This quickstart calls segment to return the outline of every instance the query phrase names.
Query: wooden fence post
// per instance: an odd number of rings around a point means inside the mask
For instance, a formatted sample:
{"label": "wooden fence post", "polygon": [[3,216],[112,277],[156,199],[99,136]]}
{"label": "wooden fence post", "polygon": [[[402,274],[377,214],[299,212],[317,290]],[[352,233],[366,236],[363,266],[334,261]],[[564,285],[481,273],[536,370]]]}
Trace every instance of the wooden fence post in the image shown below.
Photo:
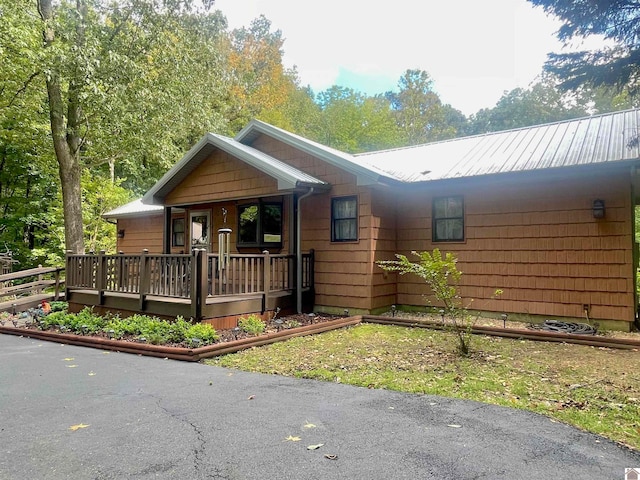
{"label": "wooden fence post", "polygon": [[264,256],[263,277],[263,287],[264,291],[263,296],[263,303],[262,314],[268,309],[270,299],[271,279],[271,265],[270,254],[268,250],[262,252]]}
{"label": "wooden fence post", "polygon": [[57,268],[54,274],[55,285],[54,290],[54,301],[58,301],[60,297],[60,275],[61,269]]}
{"label": "wooden fence post", "polygon": [[[39,273],[37,277],[38,286],[34,289],[33,293],[35,294],[39,294],[43,292],[44,290],[42,284],[44,278],[42,273]],[[37,268],[42,269],[42,265],[40,263]]]}
{"label": "wooden fence post", "polygon": [[148,249],[144,249],[142,253],[140,262],[141,270],[139,278],[139,308],[140,312],[145,312],[145,305],[146,295],[149,290],[150,280],[150,262],[148,254],[149,253]]}

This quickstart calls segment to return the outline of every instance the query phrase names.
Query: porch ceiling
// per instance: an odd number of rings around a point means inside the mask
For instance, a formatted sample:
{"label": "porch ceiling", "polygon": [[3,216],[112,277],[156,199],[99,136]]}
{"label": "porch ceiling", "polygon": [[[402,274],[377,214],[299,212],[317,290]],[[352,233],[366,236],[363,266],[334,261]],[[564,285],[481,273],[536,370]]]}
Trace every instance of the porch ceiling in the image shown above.
{"label": "porch ceiling", "polygon": [[155,184],[142,198],[142,204],[162,204],[165,197],[196,169],[207,158],[216,150],[221,150],[246,163],[277,180],[279,190],[286,190],[307,189],[312,187],[316,190],[329,190],[331,185],[262,152],[228,137],[208,132],[202,139]]}

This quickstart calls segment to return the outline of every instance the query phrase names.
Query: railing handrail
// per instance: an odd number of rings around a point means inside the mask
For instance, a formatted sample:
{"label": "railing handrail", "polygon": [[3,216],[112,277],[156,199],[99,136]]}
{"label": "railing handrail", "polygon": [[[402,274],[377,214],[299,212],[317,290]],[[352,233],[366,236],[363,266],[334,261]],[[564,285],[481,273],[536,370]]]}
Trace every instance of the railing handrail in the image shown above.
{"label": "railing handrail", "polygon": [[15,280],[41,275],[52,273],[58,273],[65,270],[65,267],[38,267],[36,268],[28,269],[5,274],[0,275],[0,282]]}
{"label": "railing handrail", "polygon": [[190,299],[195,308],[200,309],[205,304],[207,296],[222,296],[244,294],[262,294],[267,301],[272,292],[295,290],[298,284],[306,288],[313,287],[313,252],[302,253],[304,274],[301,285],[296,280],[296,254],[272,254],[266,251],[261,253],[233,253],[229,255],[230,262],[219,269],[220,257],[219,253],[208,253],[203,250],[177,254],[150,253],[146,250],[138,254],[123,253],[107,254],[103,251],[99,253],[79,254],[67,253],[67,291],[79,289],[97,290],[101,303],[106,295],[112,292],[138,295],[142,310],[148,296],[173,297]]}

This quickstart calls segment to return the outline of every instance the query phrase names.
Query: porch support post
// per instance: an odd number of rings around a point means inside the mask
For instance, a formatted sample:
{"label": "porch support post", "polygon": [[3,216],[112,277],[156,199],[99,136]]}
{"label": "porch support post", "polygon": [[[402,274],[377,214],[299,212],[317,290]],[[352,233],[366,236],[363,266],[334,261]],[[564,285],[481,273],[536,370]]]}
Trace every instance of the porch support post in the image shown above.
{"label": "porch support post", "polygon": [[163,235],[163,253],[167,254],[171,253],[171,236],[172,234],[171,229],[172,225],[171,216],[172,218],[171,210],[171,206],[164,206],[164,230]]}
{"label": "porch support post", "polygon": [[310,188],[306,193],[297,199],[296,228],[296,305],[297,313],[302,313],[302,262],[301,239],[301,200],[309,196],[314,192],[314,188]]}

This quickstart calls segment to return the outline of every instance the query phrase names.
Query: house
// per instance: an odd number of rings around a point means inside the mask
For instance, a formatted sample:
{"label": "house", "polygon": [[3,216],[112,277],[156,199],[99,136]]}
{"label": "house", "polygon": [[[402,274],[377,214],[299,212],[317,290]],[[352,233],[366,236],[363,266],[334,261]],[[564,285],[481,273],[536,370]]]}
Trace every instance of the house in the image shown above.
{"label": "house", "polygon": [[[535,319],[558,318],[595,320],[608,327],[630,330],[637,316],[636,275],[638,263],[634,218],[640,162],[638,143],[640,109],[614,113],[403,148],[352,155],[325,146],[254,119],[234,138],[208,133],[137,202],[109,212],[108,217],[117,220],[119,251],[135,255],[146,249],[153,253],[188,254],[196,247],[215,255],[226,245],[235,255],[291,255],[298,271],[288,288],[301,291],[301,253],[313,251],[313,297],[308,308],[322,312],[379,313],[393,305],[424,308],[427,291],[420,279],[388,273],[378,267],[375,261],[393,259],[395,253],[437,249],[455,254],[462,272],[461,293],[473,309]],[[497,288],[504,294],[494,298]],[[301,309],[299,294],[296,306]]]}

